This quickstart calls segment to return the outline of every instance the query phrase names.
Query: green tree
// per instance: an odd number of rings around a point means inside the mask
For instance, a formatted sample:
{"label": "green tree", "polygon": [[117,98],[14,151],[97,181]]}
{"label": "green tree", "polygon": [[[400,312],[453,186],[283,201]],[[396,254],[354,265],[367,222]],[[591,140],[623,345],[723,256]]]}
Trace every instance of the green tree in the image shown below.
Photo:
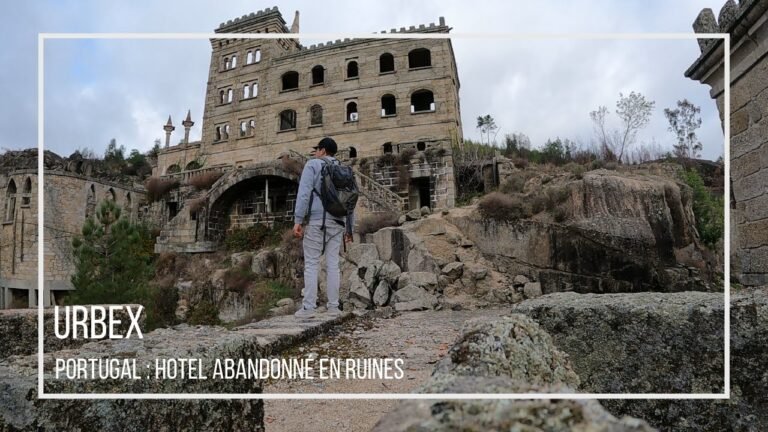
{"label": "green tree", "polygon": [[590,118],[592,119],[598,140],[603,150],[604,157],[610,160],[615,157],[618,161],[622,162],[626,152],[636,143],[638,131],[643,128],[649,123],[652,111],[655,105],[655,101],[649,101],[642,94],[633,92],[626,96],[620,93],[616,106],[616,112],[621,122],[621,127],[616,129],[609,129],[607,125],[608,109],[601,105],[597,110],[590,112]]}
{"label": "green tree", "polygon": [[121,209],[111,200],[105,200],[100,205],[94,218],[88,218],[82,228],[81,235],[75,237],[72,242],[75,265],[75,273],[71,279],[75,289],[69,299],[74,304],[127,303],[138,303],[149,306],[145,301],[149,296],[148,283],[153,274],[152,259],[152,251],[147,246],[150,235],[149,230],[142,225],[133,224],[127,218],[121,218]]}
{"label": "green tree", "polygon": [[[483,142],[482,138],[484,134],[486,137],[486,144],[491,145],[491,134],[498,130],[498,126],[496,125],[495,121],[491,115],[488,114],[484,116],[478,116],[477,121],[477,128],[480,129],[481,135],[481,145]],[[495,139],[495,133],[494,136]]]}
{"label": "green tree", "polygon": [[700,107],[693,104],[686,99],[677,102],[677,108],[673,110],[668,108],[663,111],[670,124],[668,129],[676,135],[677,143],[673,146],[676,156],[690,159],[697,158],[703,147],[697,136],[695,131],[701,126],[702,120],[700,116]]}

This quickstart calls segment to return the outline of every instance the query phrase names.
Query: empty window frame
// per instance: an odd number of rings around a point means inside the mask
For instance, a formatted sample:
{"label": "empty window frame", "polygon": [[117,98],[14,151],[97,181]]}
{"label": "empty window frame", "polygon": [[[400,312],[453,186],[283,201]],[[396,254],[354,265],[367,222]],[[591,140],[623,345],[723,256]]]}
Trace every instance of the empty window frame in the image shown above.
{"label": "empty window frame", "polygon": [[428,49],[424,48],[419,48],[413,50],[409,52],[408,56],[410,69],[427,67],[431,67],[431,53]]}
{"label": "empty window frame", "polygon": [[245,84],[243,88],[243,94],[242,98],[244,99],[248,99],[251,97],[250,86],[249,84]]}
{"label": "empty window frame", "polygon": [[15,216],[16,198],[17,188],[14,180],[11,179],[8,184],[6,191],[6,204],[4,222],[11,222],[14,220]]}
{"label": "empty window frame", "polygon": [[227,103],[231,103],[233,100],[233,91],[231,88],[227,90]]}
{"label": "empty window frame", "polygon": [[279,130],[283,131],[296,129],[296,112],[293,110],[283,110],[279,115]]}
{"label": "empty window frame", "polygon": [[379,63],[379,73],[390,73],[395,71],[395,67],[394,56],[389,53],[385,53],[380,56]]}
{"label": "empty window frame", "polygon": [[311,106],[310,111],[310,126],[317,126],[323,124],[323,109],[321,105],[316,104]]}
{"label": "empty window frame", "polygon": [[393,153],[393,145],[391,142],[387,142],[383,144],[382,149],[383,153],[385,154],[389,154]]}
{"label": "empty window frame", "polygon": [[435,106],[433,93],[429,90],[423,89],[414,92],[411,96],[411,113],[426,112],[431,112],[435,111]]}
{"label": "empty window frame", "polygon": [[21,203],[22,207],[26,207],[30,206],[31,202],[31,192],[32,186],[30,177],[27,177],[24,183],[22,193],[22,201]]}
{"label": "empty window frame", "polygon": [[351,61],[347,63],[347,69],[346,78],[349,79],[354,79],[359,77],[358,63],[355,61]]}
{"label": "empty window frame", "polygon": [[396,100],[395,95],[387,94],[381,97],[381,116],[383,117],[388,116],[392,116],[396,115]]}
{"label": "empty window frame", "polygon": [[357,103],[356,101],[351,101],[346,104],[346,121],[351,122],[355,122],[359,119]]}
{"label": "empty window frame", "polygon": [[311,71],[312,81],[312,85],[320,85],[324,83],[324,70],[323,66],[320,65],[314,66]]}
{"label": "empty window frame", "polygon": [[298,72],[293,71],[289,71],[282,75],[282,91],[285,91],[298,89],[299,85],[299,76]]}

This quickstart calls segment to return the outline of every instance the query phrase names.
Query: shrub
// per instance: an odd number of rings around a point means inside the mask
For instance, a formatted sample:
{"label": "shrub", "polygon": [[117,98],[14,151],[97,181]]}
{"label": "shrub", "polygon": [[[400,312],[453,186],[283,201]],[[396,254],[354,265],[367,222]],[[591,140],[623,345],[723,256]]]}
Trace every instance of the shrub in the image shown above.
{"label": "shrub", "polygon": [[549,199],[547,195],[539,193],[529,198],[529,202],[531,207],[532,214],[537,214],[547,209]]}
{"label": "shrub", "polygon": [[567,200],[569,196],[569,191],[567,187],[551,187],[547,189],[545,194],[547,198],[546,201],[547,202],[546,206],[549,211],[555,210],[555,207]]}
{"label": "shrub", "polygon": [[553,212],[553,218],[557,223],[562,222],[567,219],[568,211],[565,205],[558,205]]}
{"label": "shrub", "polygon": [[234,252],[258,250],[266,246],[277,245],[280,241],[285,225],[281,224],[276,224],[272,227],[262,224],[258,224],[245,228],[236,228],[228,232],[224,240],[224,243],[227,250]]}
{"label": "shrub", "polygon": [[583,175],[586,171],[586,167],[580,164],[579,164],[572,162],[567,164],[564,168],[572,174],[578,179],[582,179]]}
{"label": "shrub", "polygon": [[244,265],[243,266],[231,267],[224,273],[223,280],[225,289],[242,294],[248,289],[255,279],[255,275],[248,266]]}
{"label": "shrub", "polygon": [[396,226],[398,223],[399,216],[394,213],[386,212],[388,213],[379,213],[373,214],[363,217],[357,225],[357,231],[361,236],[366,234],[373,233],[383,228],[387,227]]}
{"label": "shrub", "polygon": [[149,289],[149,297],[152,307],[147,307],[147,320],[146,325],[148,329],[152,329],[160,327],[168,327],[177,324],[176,310],[178,305],[179,296],[178,291],[175,285],[175,278],[172,274],[150,284]]}
{"label": "shrub", "polygon": [[408,165],[400,165],[398,168],[397,188],[402,191],[408,190],[410,183],[411,177],[409,167]]}
{"label": "shrub", "polygon": [[198,190],[207,190],[222,176],[222,172],[216,172],[210,171],[208,172],[202,173],[194,176],[188,179],[187,184],[194,187]]}
{"label": "shrub", "polygon": [[507,178],[500,186],[499,190],[505,194],[518,193],[523,192],[525,184],[528,180],[527,176],[522,176],[514,175]]}
{"label": "shrub", "polygon": [[215,325],[220,324],[220,320],[218,316],[219,310],[215,304],[207,300],[201,300],[192,306],[188,311],[186,317],[186,323],[193,325]]}
{"label": "shrub", "polygon": [[393,166],[397,163],[398,159],[396,155],[391,153],[387,153],[378,158],[377,163],[378,166],[381,167],[389,166]]}
{"label": "shrub", "polygon": [[168,275],[173,274],[176,266],[176,261],[178,256],[176,253],[168,252],[161,252],[157,257],[155,263],[155,273],[159,275]]}
{"label": "shrub", "polygon": [[591,162],[591,170],[594,170],[603,168],[605,166],[605,162],[604,161],[600,159],[597,159]]}
{"label": "shrub", "polygon": [[283,168],[287,172],[297,176],[301,176],[304,168],[304,164],[297,160],[291,158],[286,156],[281,159]]}
{"label": "shrub", "polygon": [[524,169],[528,167],[530,162],[526,159],[522,158],[517,158],[513,159],[513,163],[515,167],[522,169]]}
{"label": "shrub", "polygon": [[208,201],[207,197],[201,197],[199,198],[191,199],[187,201],[187,206],[189,207],[189,211],[192,213],[198,212],[200,209],[204,208]]}
{"label": "shrub", "polygon": [[608,170],[617,170],[618,166],[617,162],[613,161],[608,161],[610,162],[606,162],[604,167]]}
{"label": "shrub", "polygon": [[709,192],[705,186],[702,178],[696,170],[691,169],[683,172],[682,175],[685,181],[692,188],[693,209],[696,221],[696,227],[702,241],[708,246],[713,247],[723,238],[724,230],[724,217],[723,210],[724,202],[722,196],[715,197]]}
{"label": "shrub", "polygon": [[500,192],[492,192],[484,197],[478,204],[478,208],[480,213],[483,218],[504,221],[513,221],[531,216],[530,209],[519,196],[508,195]]}
{"label": "shrub", "polygon": [[410,165],[412,159],[416,153],[415,149],[410,148],[404,150],[400,152],[398,159],[399,164],[402,165]]}
{"label": "shrub", "polygon": [[144,183],[147,191],[147,199],[150,203],[159,201],[162,199],[171,191],[178,188],[180,184],[178,180],[168,179],[163,179],[156,177],[151,177]]}

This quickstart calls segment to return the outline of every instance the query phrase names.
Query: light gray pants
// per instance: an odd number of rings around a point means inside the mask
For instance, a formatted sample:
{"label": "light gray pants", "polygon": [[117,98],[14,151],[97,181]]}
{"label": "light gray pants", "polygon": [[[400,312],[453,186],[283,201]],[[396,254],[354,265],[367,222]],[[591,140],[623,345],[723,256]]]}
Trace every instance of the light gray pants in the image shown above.
{"label": "light gray pants", "polygon": [[[305,284],[303,302],[304,309],[312,310],[316,308],[317,298],[319,263],[323,246],[323,232],[320,225],[306,225],[303,240],[304,262],[304,280]],[[339,266],[339,251],[343,240],[344,228],[333,221],[326,222],[325,244],[326,270],[327,276],[327,295],[328,301],[327,306],[338,308],[339,304],[340,273]]]}

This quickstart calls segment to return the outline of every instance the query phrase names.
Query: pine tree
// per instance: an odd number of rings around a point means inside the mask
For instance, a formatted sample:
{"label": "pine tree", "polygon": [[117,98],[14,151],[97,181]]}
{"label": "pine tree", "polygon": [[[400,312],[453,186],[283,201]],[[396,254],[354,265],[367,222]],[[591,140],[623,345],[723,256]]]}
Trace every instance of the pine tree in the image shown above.
{"label": "pine tree", "polygon": [[147,304],[143,300],[149,297],[148,284],[153,272],[151,260],[153,255],[146,246],[149,232],[145,227],[131,223],[127,218],[121,218],[121,210],[113,200],[104,200],[96,212],[96,218],[88,218],[83,226],[81,235],[75,237],[72,241],[76,271],[71,280],[76,289],[70,297],[70,302],[75,304],[134,303]]}

